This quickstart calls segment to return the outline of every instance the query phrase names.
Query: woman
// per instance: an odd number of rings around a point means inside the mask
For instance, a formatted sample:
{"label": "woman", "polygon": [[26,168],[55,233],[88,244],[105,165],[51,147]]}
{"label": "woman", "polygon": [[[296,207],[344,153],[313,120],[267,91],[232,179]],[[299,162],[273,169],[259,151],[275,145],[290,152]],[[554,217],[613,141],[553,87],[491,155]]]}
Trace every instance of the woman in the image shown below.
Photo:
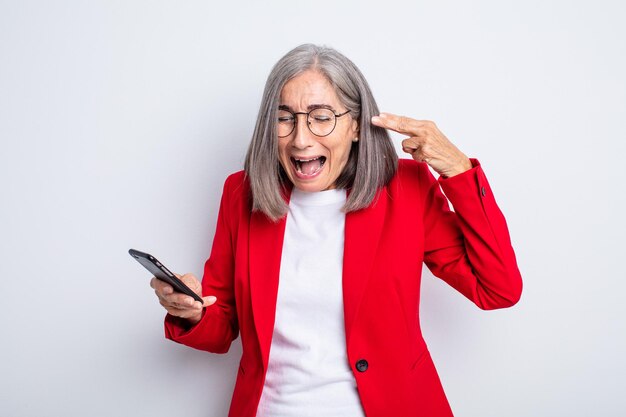
{"label": "woman", "polygon": [[[216,353],[225,353],[240,331],[243,351],[229,416],[448,416],[453,415],[421,333],[418,314],[422,264],[483,309],[507,308],[519,301],[522,285],[506,225],[478,161],[469,159],[444,136],[434,123],[379,112],[366,80],[353,63],[334,49],[302,44],[280,59],[269,76],[243,171],[231,175],[225,182],[211,255],[205,265],[202,284],[190,273],[180,278],[204,298],[203,305],[155,279],[150,282],[166,311],[165,330],[168,338],[192,347]],[[407,135],[401,146],[413,159],[398,160],[386,129]],[[450,211],[442,187],[456,211]],[[440,175],[438,181],[430,174],[429,166]]]}

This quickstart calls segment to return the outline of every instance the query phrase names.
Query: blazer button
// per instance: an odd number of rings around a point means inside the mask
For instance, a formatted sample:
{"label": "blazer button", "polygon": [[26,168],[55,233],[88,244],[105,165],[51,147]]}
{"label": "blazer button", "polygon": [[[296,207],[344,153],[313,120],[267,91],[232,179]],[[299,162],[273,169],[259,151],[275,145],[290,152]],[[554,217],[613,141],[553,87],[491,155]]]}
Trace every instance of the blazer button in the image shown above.
{"label": "blazer button", "polygon": [[481,188],[481,192],[482,196],[485,196],[486,194],[486,190],[484,186],[482,187]]}
{"label": "blazer button", "polygon": [[362,359],[358,361],[357,360],[355,367],[356,365],[356,369],[360,372],[365,372],[368,368],[368,363],[366,360]]}

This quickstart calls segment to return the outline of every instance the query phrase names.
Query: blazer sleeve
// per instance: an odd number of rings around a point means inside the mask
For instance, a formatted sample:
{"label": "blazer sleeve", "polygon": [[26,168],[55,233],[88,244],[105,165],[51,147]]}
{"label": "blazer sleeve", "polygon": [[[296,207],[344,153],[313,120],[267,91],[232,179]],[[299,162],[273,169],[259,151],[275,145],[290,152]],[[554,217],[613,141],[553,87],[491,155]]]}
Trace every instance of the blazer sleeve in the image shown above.
{"label": "blazer sleeve", "polygon": [[[473,168],[461,174],[445,179],[436,180],[426,167],[427,191],[424,202],[424,222],[425,244],[424,261],[434,275],[442,279],[484,310],[510,307],[519,301],[522,290],[522,281],[512,246],[506,221],[496,202],[486,177],[478,161],[472,158]],[[454,208],[454,212],[449,209],[448,199]]]}
{"label": "blazer sleeve", "polygon": [[234,287],[234,257],[233,226],[229,218],[235,208],[232,204],[233,190],[236,186],[232,176],[226,180],[223,191],[213,243],[210,256],[204,266],[204,272],[202,282],[202,296],[213,295],[217,297],[217,301],[212,305],[204,308],[201,320],[192,327],[187,321],[167,314],[165,320],[165,334],[167,338],[194,348],[215,353],[225,353],[229,350],[231,343],[238,335],[239,330],[235,304]]}

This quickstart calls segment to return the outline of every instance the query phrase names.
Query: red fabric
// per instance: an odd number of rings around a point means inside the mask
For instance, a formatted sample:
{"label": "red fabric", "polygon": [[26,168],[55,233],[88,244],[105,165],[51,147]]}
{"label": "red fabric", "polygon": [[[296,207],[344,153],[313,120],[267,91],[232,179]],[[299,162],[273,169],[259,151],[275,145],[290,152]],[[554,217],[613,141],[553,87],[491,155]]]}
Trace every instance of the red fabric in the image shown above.
{"label": "red fabric", "polygon": [[[504,217],[498,207],[479,163],[475,159],[471,170],[448,179],[435,180],[426,165],[409,160],[400,160],[397,174],[369,208],[346,214],[343,271],[343,290],[347,356],[355,377],[361,402],[368,417],[411,416],[440,417],[453,415],[422,335],[418,316],[422,263],[482,309],[506,308],[517,302],[523,288]],[[242,171],[226,179],[211,255],[204,266],[203,295],[217,295],[217,303],[206,308],[202,320],[189,330],[176,318],[167,315],[165,323],[166,337],[195,348],[223,354],[241,332],[243,351],[229,415],[235,417],[255,417],[265,378],[273,329],[285,219],[273,223],[260,212],[250,212],[249,185]],[[362,359],[367,360],[367,370],[359,373],[355,364]],[[441,189],[445,192],[456,211],[451,211]]]}

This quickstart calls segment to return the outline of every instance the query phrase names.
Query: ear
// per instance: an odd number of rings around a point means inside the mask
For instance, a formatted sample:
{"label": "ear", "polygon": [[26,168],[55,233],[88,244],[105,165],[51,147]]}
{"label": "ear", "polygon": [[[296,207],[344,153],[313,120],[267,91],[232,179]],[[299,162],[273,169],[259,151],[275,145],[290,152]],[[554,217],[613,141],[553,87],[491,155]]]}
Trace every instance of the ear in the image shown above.
{"label": "ear", "polygon": [[351,132],[350,130],[351,136],[352,137],[358,137],[359,135],[360,130],[359,128],[359,124],[358,120],[354,119],[352,119],[351,128],[350,126]]}

